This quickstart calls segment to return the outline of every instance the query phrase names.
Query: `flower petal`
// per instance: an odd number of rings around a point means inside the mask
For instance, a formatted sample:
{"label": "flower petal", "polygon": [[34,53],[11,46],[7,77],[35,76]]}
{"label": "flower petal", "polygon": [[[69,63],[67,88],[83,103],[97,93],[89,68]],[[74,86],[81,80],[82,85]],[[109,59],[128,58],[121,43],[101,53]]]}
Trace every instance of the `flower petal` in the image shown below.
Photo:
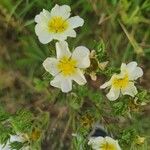
{"label": "flower petal", "polygon": [[134,77],[135,79],[135,80],[140,77],[143,76],[143,72],[142,68],[138,67],[137,67],[135,72],[136,72]]}
{"label": "flower petal", "polygon": [[65,32],[60,34],[54,33],[53,34],[53,38],[59,41],[65,41],[67,38],[67,33]]}
{"label": "flower petal", "polygon": [[52,38],[51,35],[40,35],[42,36],[38,36],[39,41],[43,44],[46,44],[50,42],[51,40],[52,42]]}
{"label": "flower petal", "polygon": [[62,79],[61,84],[61,88],[62,92],[66,93],[72,90],[72,83],[71,79],[69,79],[65,78],[67,79]]}
{"label": "flower petal", "polygon": [[64,18],[65,19],[69,18],[71,9],[70,6],[66,5],[59,6],[57,3],[52,9],[51,12],[51,16],[60,16]]}
{"label": "flower petal", "polygon": [[57,68],[58,60],[57,59],[48,57],[49,58],[45,58],[47,59],[43,62],[43,65],[46,71],[53,75],[53,76],[59,73],[58,69]]}
{"label": "flower petal", "polygon": [[130,71],[130,80],[135,80],[142,76],[143,76],[143,71],[140,67],[136,67],[131,73]]}
{"label": "flower petal", "polygon": [[59,74],[57,75],[56,75],[54,79],[50,82],[50,85],[54,87],[62,89],[61,88],[61,84],[62,78],[60,74]]}
{"label": "flower petal", "polygon": [[109,79],[109,81],[104,83],[104,84],[100,86],[100,89],[105,89],[107,87],[111,86],[111,81]]}
{"label": "flower petal", "polygon": [[106,136],[105,139],[108,144],[114,145],[115,149],[117,150],[121,150],[120,145],[119,147],[118,141],[113,139],[113,138]]}
{"label": "flower petal", "polygon": [[48,22],[51,16],[50,17],[50,12],[44,9],[43,10],[43,11],[39,13],[41,14],[36,15],[35,18],[35,22],[38,23]]}
{"label": "flower petal", "polygon": [[52,34],[51,36],[47,31],[46,27],[38,24],[35,26],[35,32],[38,37],[39,41],[44,44],[46,44],[51,41],[53,37],[52,38]]}
{"label": "flower petal", "polygon": [[42,24],[36,24],[35,29],[35,31],[36,35],[40,36],[41,35],[45,35],[45,34],[49,35],[49,33],[48,33],[46,25]]}
{"label": "flower petal", "polygon": [[57,58],[59,59],[65,56],[66,57],[70,57],[71,55],[71,54],[68,47],[68,43],[65,41],[60,41],[56,43],[56,48]]}
{"label": "flower petal", "polygon": [[109,100],[112,101],[116,100],[119,96],[120,94],[120,89],[116,89],[112,87],[111,88],[108,94],[106,95]]}
{"label": "flower petal", "polygon": [[55,33],[53,34],[53,38],[59,41],[65,41],[67,38],[67,36],[74,37],[76,37],[76,32],[72,29],[69,28],[68,30],[64,31],[65,32],[58,34],[60,33]]}
{"label": "flower petal", "polygon": [[100,137],[91,137],[89,140],[88,145],[91,145],[94,150],[96,150],[100,149],[101,146],[105,141],[104,137],[98,136]]}
{"label": "flower petal", "polygon": [[137,63],[134,61],[127,64],[127,65],[123,63],[121,66],[121,72],[127,71],[129,75],[129,80],[135,80],[142,76],[143,74],[143,70],[139,67],[137,67]]}
{"label": "flower petal", "polygon": [[76,37],[76,32],[72,29],[70,30],[68,30],[66,34],[68,35],[66,36],[75,37]]}
{"label": "flower petal", "polygon": [[127,65],[124,63],[122,63],[121,66],[121,72],[125,72],[127,68]]}
{"label": "flower petal", "polygon": [[133,71],[137,66],[137,62],[133,61],[127,64],[127,68],[131,71]]}
{"label": "flower petal", "polygon": [[77,69],[77,70],[76,74],[72,76],[72,79],[80,85],[82,85],[86,84],[87,81],[86,80],[82,72],[80,71],[82,70]]}
{"label": "flower petal", "polygon": [[74,52],[73,50],[72,58],[76,60],[77,60],[77,67],[80,68],[88,68],[90,65],[90,57],[89,59],[90,52],[88,48],[87,50],[87,48],[83,46],[78,46],[80,47],[75,48]]}
{"label": "flower petal", "polygon": [[136,88],[137,87],[135,87],[133,82],[129,82],[129,84],[127,88],[121,89],[122,94],[125,95],[131,95],[129,96],[134,97],[138,92]]}
{"label": "flower petal", "polygon": [[84,22],[84,21],[81,17],[77,16],[76,16],[69,18],[68,21],[71,27],[72,28],[76,28],[82,26],[83,26]]}
{"label": "flower petal", "polygon": [[130,80],[135,80],[142,76],[143,74],[143,72],[141,68],[139,67],[137,67],[137,63],[133,61],[134,62],[131,62],[128,64],[127,65],[128,70],[130,78]]}

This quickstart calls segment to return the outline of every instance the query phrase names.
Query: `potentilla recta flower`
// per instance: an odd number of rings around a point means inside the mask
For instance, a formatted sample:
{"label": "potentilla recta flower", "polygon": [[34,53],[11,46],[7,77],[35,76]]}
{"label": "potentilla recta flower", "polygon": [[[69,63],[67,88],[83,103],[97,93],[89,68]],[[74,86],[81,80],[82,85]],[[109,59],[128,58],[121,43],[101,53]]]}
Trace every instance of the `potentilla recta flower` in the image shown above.
{"label": "potentilla recta flower", "polygon": [[72,79],[80,85],[84,85],[86,82],[86,80],[83,74],[83,72],[82,70],[90,66],[90,61],[89,56],[90,52],[86,47],[82,46],[76,47],[72,54],[69,50],[67,42],[63,41],[61,41],[56,43],[56,48],[57,58],[48,57],[43,63],[43,65],[46,71],[47,71],[52,75],[54,76],[54,79],[49,83],[53,86],[61,89],[63,93],[64,92],[68,92],[72,90]]}
{"label": "potentilla recta flower", "polygon": [[123,95],[128,95],[132,97],[134,97],[137,93],[137,89],[134,84],[135,80],[136,80],[143,75],[143,72],[141,68],[139,67],[137,67],[137,63],[133,61],[133,62],[128,63],[127,65],[124,63],[123,62],[121,66],[121,70],[120,74],[114,74],[109,81],[105,83],[99,88],[103,89],[111,86],[111,88],[108,94],[107,93],[107,98],[112,101],[117,99],[119,97],[120,93]]}
{"label": "potentilla recta flower", "polygon": [[120,145],[119,147],[118,141],[113,139],[113,138],[107,136],[105,137],[98,136],[100,137],[91,137],[89,140],[88,145],[91,145],[93,150],[121,150]]}
{"label": "potentilla recta flower", "polygon": [[78,16],[70,17],[71,8],[67,5],[64,5],[60,6],[56,4],[52,9],[51,12],[48,11],[44,9],[43,10],[40,14],[36,15],[35,20],[36,24],[37,23],[35,27],[35,32],[38,37],[40,42],[44,44],[49,43],[53,39],[60,40],[58,41],[66,40],[68,36],[71,37],[76,37],[76,33],[74,29],[84,24],[84,20]]}

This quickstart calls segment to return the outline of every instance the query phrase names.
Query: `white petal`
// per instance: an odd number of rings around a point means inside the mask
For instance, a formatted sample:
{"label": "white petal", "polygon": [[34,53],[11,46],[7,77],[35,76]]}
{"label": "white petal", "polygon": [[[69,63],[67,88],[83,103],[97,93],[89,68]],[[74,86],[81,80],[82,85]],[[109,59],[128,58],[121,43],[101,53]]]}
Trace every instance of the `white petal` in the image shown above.
{"label": "white petal", "polygon": [[75,48],[74,52],[73,50],[72,58],[76,60],[77,60],[77,67],[80,68],[88,68],[90,65],[90,57],[89,59],[90,52],[88,48],[87,50],[87,48],[83,46],[78,46],[80,47]]}
{"label": "white petal", "polygon": [[49,58],[51,57],[47,58],[43,63],[43,67],[44,65],[45,70],[54,76],[55,75],[59,73],[57,72],[59,72],[57,68],[58,60],[54,58]]}
{"label": "white petal", "polygon": [[91,137],[89,140],[88,145],[91,145],[94,150],[99,150],[101,145],[102,144],[106,141],[105,140],[103,137],[99,136],[100,137]]}
{"label": "white petal", "polygon": [[143,76],[143,71],[140,67],[136,67],[131,73],[130,71],[130,80],[135,80],[142,76]]}
{"label": "white petal", "polygon": [[125,95],[129,95],[133,97],[138,93],[136,87],[135,87],[133,82],[130,82],[128,86],[126,87],[128,88],[121,89],[122,94]]}
{"label": "white petal", "polygon": [[52,35],[48,33],[46,25],[38,24],[35,26],[35,32],[38,37],[39,41],[44,44],[46,44],[51,41],[53,37],[52,36]]}
{"label": "white petal", "polygon": [[65,41],[67,38],[67,36],[74,37],[76,37],[76,32],[72,29],[70,28],[62,33],[52,33],[54,34],[51,33],[54,39],[58,40],[59,41]]}
{"label": "white petal", "polygon": [[104,83],[104,84],[100,86],[100,89],[105,89],[107,87],[111,86],[111,81],[109,79],[109,81]]}
{"label": "white petal", "polygon": [[106,136],[105,139],[107,142],[108,143],[112,144],[112,146],[113,144],[116,149],[117,150],[121,150],[120,145],[119,147],[118,141],[113,139],[113,138]]}
{"label": "white petal", "polygon": [[42,24],[36,24],[35,29],[36,36],[37,34],[38,36],[41,35],[45,35],[45,34],[49,35],[46,25]]}
{"label": "white petal", "polygon": [[127,71],[127,67],[125,63],[122,63],[121,66],[121,72]]}
{"label": "white petal", "polygon": [[137,66],[137,62],[133,61],[127,64],[127,68],[131,71],[135,69]]}
{"label": "white petal", "polygon": [[106,95],[109,100],[112,101],[116,100],[119,96],[120,94],[120,89],[116,89],[112,87],[111,88],[108,94]]}
{"label": "white petal", "polygon": [[137,67],[137,63],[134,61],[127,64],[127,65],[123,63],[121,66],[121,71],[122,73],[126,71],[127,71],[129,76],[129,80],[135,80],[142,76],[143,74],[143,70],[139,67]]}
{"label": "white petal", "polygon": [[131,80],[135,80],[142,76],[143,74],[143,70],[139,67],[137,67],[137,63],[133,61],[134,62],[131,62],[128,64],[127,65],[128,70],[129,74],[130,81]]}
{"label": "white petal", "polygon": [[50,82],[51,86],[58,88],[62,89],[61,88],[61,84],[62,78],[60,74],[59,74],[57,75],[56,75],[54,79]]}
{"label": "white petal", "polygon": [[60,41],[56,43],[56,49],[57,57],[58,59],[64,57],[64,56],[69,57],[71,56],[71,54],[68,47],[68,43],[65,41]]}
{"label": "white petal", "polygon": [[61,88],[62,92],[66,93],[72,90],[72,83],[71,79],[63,79],[61,82]]}
{"label": "white petal", "polygon": [[137,67],[135,71],[136,73],[135,74],[135,78],[134,76],[135,80],[140,77],[143,76],[143,72],[142,68],[138,67]]}
{"label": "white petal", "polygon": [[135,70],[137,66],[137,63],[133,61],[133,62],[128,63],[126,66],[129,76],[129,80],[134,80],[134,76]]}
{"label": "white petal", "polygon": [[83,26],[84,22],[84,20],[78,16],[75,16],[70,18],[69,17],[68,21],[71,27],[72,28],[76,28],[82,26]]}
{"label": "white petal", "polygon": [[55,33],[53,34],[53,38],[59,41],[65,41],[67,38],[67,33],[65,32],[63,33],[59,33],[61,34]]}
{"label": "white petal", "polygon": [[68,30],[66,34],[68,35],[66,36],[75,37],[76,37],[76,32],[72,29],[70,30]]}
{"label": "white petal", "polygon": [[38,36],[39,41],[43,44],[46,44],[50,42],[51,40],[52,42],[52,38],[51,35],[41,35],[43,36]]}
{"label": "white petal", "polygon": [[44,9],[42,10],[44,11],[40,12],[41,13],[35,16],[35,22],[38,23],[48,22],[50,18],[50,12]]}
{"label": "white petal", "polygon": [[64,5],[60,6],[56,4],[52,9],[51,12],[51,16],[60,16],[64,18],[65,19],[69,18],[71,9],[70,6],[66,5]]}
{"label": "white petal", "polygon": [[82,70],[77,69],[77,70],[76,74],[72,76],[72,79],[80,85],[83,85],[87,82],[82,72],[80,71]]}
{"label": "white petal", "polygon": [[72,29],[69,28],[69,29],[64,32],[59,34],[60,33],[53,34],[53,38],[59,41],[63,41],[67,39],[67,36],[74,37],[76,37],[76,32]]}

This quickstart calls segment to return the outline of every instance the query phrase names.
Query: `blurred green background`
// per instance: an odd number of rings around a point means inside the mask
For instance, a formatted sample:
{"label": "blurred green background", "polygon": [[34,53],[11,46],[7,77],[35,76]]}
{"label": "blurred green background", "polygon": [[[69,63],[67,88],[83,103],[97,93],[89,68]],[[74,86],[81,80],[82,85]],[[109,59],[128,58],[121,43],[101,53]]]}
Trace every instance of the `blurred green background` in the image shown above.
{"label": "blurred green background", "polygon": [[[47,56],[52,56],[55,52],[54,42],[44,45],[39,42],[34,30],[35,23],[34,22],[34,18],[43,8],[49,10],[56,4],[60,5],[65,4],[70,5],[72,10],[72,16],[77,15],[81,16],[86,21],[82,28],[77,29],[77,38],[68,38],[68,42],[71,48],[75,47],[79,45],[84,45],[91,50],[94,48],[95,44],[103,39],[111,66],[120,67],[121,62],[129,62],[133,60],[136,60],[144,70],[144,75],[141,81],[141,85],[149,91],[150,85],[150,0],[0,0],[0,105],[4,104],[7,110],[13,113],[19,108],[25,108],[30,109],[39,108],[46,111],[50,111],[52,118],[54,122],[59,120],[60,125],[58,128],[58,134],[56,134],[52,145],[52,149],[59,145],[58,139],[66,122],[66,108],[59,104],[55,105],[49,105],[49,98],[54,99],[58,91],[53,92],[49,87],[47,76],[42,66],[43,61]],[[147,137],[150,132],[150,122],[149,118],[150,108],[147,104],[142,111],[141,114],[142,121],[137,120],[139,130]],[[59,116],[62,111],[63,110],[64,116]],[[66,145],[70,143],[66,141]]]}

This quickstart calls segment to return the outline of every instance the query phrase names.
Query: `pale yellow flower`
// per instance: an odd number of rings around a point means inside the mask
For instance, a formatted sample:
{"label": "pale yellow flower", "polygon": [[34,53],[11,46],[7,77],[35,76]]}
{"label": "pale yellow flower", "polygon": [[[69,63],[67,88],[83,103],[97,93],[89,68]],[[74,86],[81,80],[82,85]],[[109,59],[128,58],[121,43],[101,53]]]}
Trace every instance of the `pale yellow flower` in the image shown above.
{"label": "pale yellow flower", "polygon": [[56,4],[52,9],[50,12],[44,9],[43,10],[40,14],[36,15],[35,18],[35,22],[37,23],[35,27],[35,32],[38,37],[39,41],[44,44],[48,43],[54,39],[59,40],[59,41],[66,40],[68,36],[71,37],[76,37],[76,33],[74,29],[84,24],[84,20],[78,16],[70,17],[71,8],[67,5],[64,5],[60,6]]}
{"label": "pale yellow flower", "polygon": [[119,147],[118,141],[113,139],[113,138],[107,136],[105,137],[98,136],[100,137],[91,137],[89,140],[88,145],[91,145],[93,150],[121,150],[120,145]]}
{"label": "pale yellow flower", "polygon": [[136,80],[143,75],[143,72],[141,68],[139,67],[137,67],[137,63],[135,62],[130,62],[130,63],[126,65],[125,63],[122,63],[121,68],[121,73],[119,74],[114,74],[109,81],[105,83],[101,86],[99,87],[102,89],[107,88],[105,87],[110,87],[111,85],[111,88],[108,94],[107,93],[107,98],[112,101],[117,99],[119,97],[120,93],[123,95],[131,95],[129,96],[134,97],[137,93],[137,89],[134,84],[135,79]]}
{"label": "pale yellow flower", "polygon": [[86,47],[82,46],[76,47],[72,54],[69,50],[67,42],[63,41],[61,41],[56,43],[56,47],[57,59],[55,58],[47,58],[43,63],[43,65],[46,71],[47,71],[52,75],[54,76],[54,79],[49,83],[53,86],[61,89],[63,93],[64,92],[68,92],[72,90],[72,79],[80,85],[84,85],[86,82],[82,69],[84,69],[90,66],[90,61],[89,56],[90,52]]}

